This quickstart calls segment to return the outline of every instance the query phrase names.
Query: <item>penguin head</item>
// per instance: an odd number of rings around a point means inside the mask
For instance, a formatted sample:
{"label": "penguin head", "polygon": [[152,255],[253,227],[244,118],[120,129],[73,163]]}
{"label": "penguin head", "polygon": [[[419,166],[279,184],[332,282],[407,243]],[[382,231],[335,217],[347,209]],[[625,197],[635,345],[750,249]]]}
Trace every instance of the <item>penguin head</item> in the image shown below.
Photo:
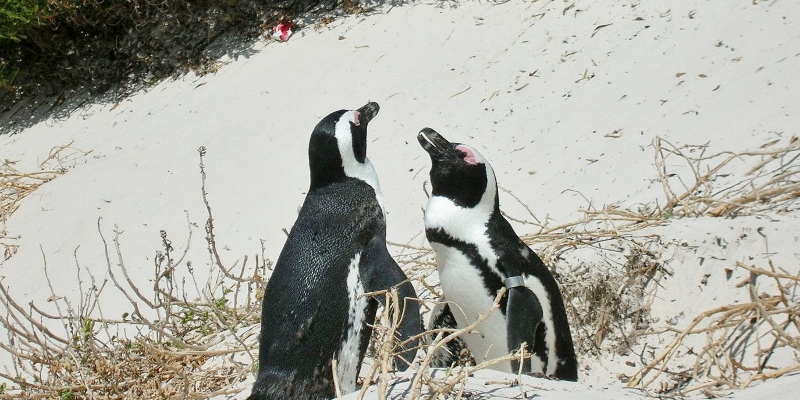
{"label": "penguin head", "polygon": [[367,127],[370,121],[377,115],[380,108],[378,104],[373,101],[356,110],[342,110],[336,111],[323,118],[316,126],[313,131],[309,143],[309,163],[311,175],[311,188],[321,187],[348,177],[361,179],[370,182],[374,177],[374,171],[366,156],[367,146]]}
{"label": "penguin head", "polygon": [[433,129],[425,127],[418,135],[418,141],[431,158],[432,164],[430,172],[430,176],[432,187],[432,196],[441,196],[449,199],[459,206],[469,208],[481,207],[492,208],[497,207],[497,190],[494,172],[491,166],[479,152],[470,146],[459,143],[451,143]]}

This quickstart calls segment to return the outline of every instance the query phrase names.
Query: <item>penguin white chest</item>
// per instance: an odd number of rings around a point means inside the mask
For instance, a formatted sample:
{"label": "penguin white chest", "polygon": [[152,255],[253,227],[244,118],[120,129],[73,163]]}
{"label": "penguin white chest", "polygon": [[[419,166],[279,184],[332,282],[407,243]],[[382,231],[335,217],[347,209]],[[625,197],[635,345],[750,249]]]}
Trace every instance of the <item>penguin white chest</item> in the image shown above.
{"label": "penguin white chest", "polygon": [[[469,325],[492,307],[496,295],[488,290],[482,276],[481,271],[465,253],[458,249],[433,240],[431,244],[436,253],[439,276],[445,298],[449,302],[451,311],[460,329]],[[454,241],[469,246],[474,246],[473,250],[481,257],[492,274],[503,276],[496,267],[497,256],[491,246],[486,229],[486,225],[492,208],[484,205],[473,208],[467,208],[456,205],[452,200],[445,197],[433,196],[428,201],[425,216],[426,229],[435,231],[440,230]],[[507,340],[507,322],[500,310],[496,310],[471,333],[462,336],[477,362],[508,355]],[[510,364],[504,363],[491,367],[499,370],[511,372]]]}
{"label": "penguin white chest", "polygon": [[[432,243],[436,255],[442,290],[459,328],[470,325],[482,315],[489,311],[493,305],[495,295],[489,293],[479,271],[461,251],[438,243]],[[507,341],[507,322],[500,310],[495,310],[491,315],[477,326],[475,330],[462,336],[477,362],[501,357],[508,354]],[[508,363],[503,363],[491,367],[506,372],[512,372]]]}

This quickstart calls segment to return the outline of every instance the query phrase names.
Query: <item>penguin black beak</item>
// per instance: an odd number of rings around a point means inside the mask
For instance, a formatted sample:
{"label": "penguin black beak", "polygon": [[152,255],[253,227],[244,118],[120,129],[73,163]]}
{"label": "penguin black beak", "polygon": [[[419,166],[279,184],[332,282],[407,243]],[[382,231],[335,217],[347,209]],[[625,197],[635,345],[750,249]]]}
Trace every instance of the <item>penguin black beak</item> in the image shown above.
{"label": "penguin black beak", "polygon": [[357,110],[355,110],[359,113],[358,118],[358,125],[362,125],[366,126],[378,113],[381,107],[375,102],[370,102],[365,105]]}
{"label": "penguin black beak", "polygon": [[447,140],[434,130],[426,127],[420,131],[417,138],[422,148],[432,156],[436,153],[440,154],[446,151],[452,145]]}

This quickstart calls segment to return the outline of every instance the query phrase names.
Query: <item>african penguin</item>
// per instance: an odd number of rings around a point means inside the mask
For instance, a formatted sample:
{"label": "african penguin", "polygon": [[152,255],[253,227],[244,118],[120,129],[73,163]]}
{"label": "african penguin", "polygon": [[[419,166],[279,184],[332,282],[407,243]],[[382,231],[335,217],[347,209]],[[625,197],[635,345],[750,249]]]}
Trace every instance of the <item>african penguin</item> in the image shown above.
{"label": "african penguin", "polygon": [[[451,143],[432,129],[426,127],[418,134],[418,140],[431,159],[430,179],[432,187],[424,217],[427,238],[436,253],[437,266],[445,302],[441,302],[432,314],[433,325],[444,325],[448,320],[455,321],[458,328],[466,327],[490,309],[498,291],[505,285],[509,289],[501,302],[499,312],[494,312],[471,333],[461,337],[477,362],[505,356],[525,343],[532,357],[523,364],[523,372],[546,375],[565,380],[577,381],[577,363],[565,308],[557,283],[539,257],[518,237],[509,223],[500,213],[496,179],[492,167],[475,149],[463,144]],[[518,372],[519,362],[498,364],[494,368],[509,372]]]}
{"label": "african penguin", "polygon": [[[322,399],[335,397],[334,374],[343,394],[355,391],[357,377],[370,339],[378,303],[385,301],[383,296],[369,297],[365,293],[398,288],[403,318],[397,332],[400,340],[410,339],[423,331],[414,288],[387,250],[385,216],[375,170],[367,157],[367,126],[380,110],[378,104],[371,102],[356,110],[342,110],[334,112],[322,119],[313,130],[309,144],[310,187],[295,223],[280,254],[263,295],[258,374],[249,400],[276,399]],[[397,369],[405,370],[416,353],[417,342],[412,340],[394,359]],[[336,359],[335,371],[332,363]]]}

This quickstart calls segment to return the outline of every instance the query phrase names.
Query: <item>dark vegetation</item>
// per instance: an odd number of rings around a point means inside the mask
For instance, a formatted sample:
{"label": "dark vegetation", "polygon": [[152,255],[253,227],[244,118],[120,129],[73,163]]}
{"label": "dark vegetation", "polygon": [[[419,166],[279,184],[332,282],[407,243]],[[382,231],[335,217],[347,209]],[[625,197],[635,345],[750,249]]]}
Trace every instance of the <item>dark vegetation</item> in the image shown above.
{"label": "dark vegetation", "polygon": [[333,9],[339,6],[339,0],[40,0],[0,0],[0,133],[16,132],[43,118],[67,114],[87,101],[90,96],[96,101],[110,101],[117,99],[160,79],[191,70],[206,72],[213,61],[226,54],[233,56],[246,55],[252,41],[284,16],[293,17],[318,8]]}

